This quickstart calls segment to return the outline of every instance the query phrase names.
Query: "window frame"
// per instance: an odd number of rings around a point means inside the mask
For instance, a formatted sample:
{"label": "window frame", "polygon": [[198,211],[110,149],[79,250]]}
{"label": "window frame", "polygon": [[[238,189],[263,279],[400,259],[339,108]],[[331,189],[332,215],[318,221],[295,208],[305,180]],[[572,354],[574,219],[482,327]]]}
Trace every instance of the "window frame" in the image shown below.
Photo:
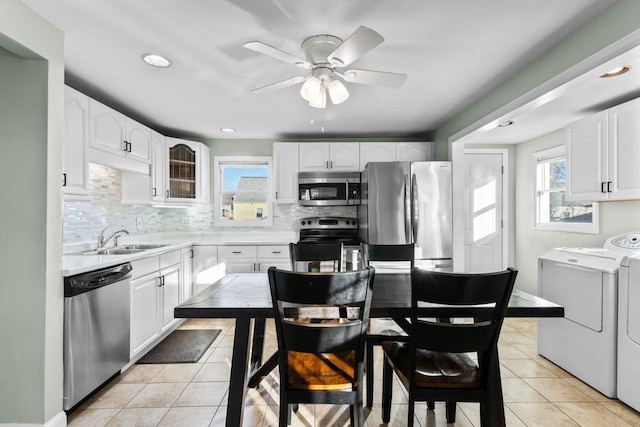
{"label": "window frame", "polygon": [[562,159],[566,162],[567,158],[565,145],[561,145],[554,147],[537,151],[533,153],[533,211],[534,230],[567,232],[591,234],[598,234],[598,226],[599,222],[598,215],[598,202],[591,202],[592,208],[592,223],[548,222],[541,222],[539,218],[540,210],[539,201],[540,203],[540,192],[550,193],[562,191],[566,193],[566,186],[562,189],[539,190],[539,181],[538,168],[541,164],[550,162],[554,160]]}
{"label": "window frame", "polygon": [[[214,156],[213,166],[214,184],[214,225],[221,227],[273,227],[273,198],[272,193],[273,179],[272,156]],[[222,217],[221,205],[222,189],[222,171],[221,166],[236,164],[243,166],[255,165],[257,167],[266,167],[268,175],[267,188],[267,198],[266,205],[268,209],[268,215],[266,219],[243,220],[231,220]]]}

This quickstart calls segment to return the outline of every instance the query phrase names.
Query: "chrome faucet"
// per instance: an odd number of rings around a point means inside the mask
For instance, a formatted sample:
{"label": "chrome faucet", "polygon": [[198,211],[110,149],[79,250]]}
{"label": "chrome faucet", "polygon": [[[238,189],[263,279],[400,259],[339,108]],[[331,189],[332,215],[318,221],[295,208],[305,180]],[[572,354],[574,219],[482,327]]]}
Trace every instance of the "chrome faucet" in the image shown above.
{"label": "chrome faucet", "polygon": [[116,246],[117,246],[118,239],[123,233],[128,235],[130,233],[126,229],[122,229],[114,232],[108,237],[105,240],[104,233],[108,227],[105,227],[98,236],[97,241],[97,250],[103,249],[106,244],[113,238]]}

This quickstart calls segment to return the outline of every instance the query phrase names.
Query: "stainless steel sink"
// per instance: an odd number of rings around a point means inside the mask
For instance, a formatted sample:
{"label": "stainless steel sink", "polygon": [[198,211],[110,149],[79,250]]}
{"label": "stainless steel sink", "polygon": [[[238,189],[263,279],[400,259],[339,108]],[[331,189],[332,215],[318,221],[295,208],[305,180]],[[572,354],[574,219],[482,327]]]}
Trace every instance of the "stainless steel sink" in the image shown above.
{"label": "stainless steel sink", "polygon": [[158,248],[166,246],[162,244],[130,244],[126,245],[111,247],[107,249],[93,250],[89,250],[78,253],[84,255],[118,255],[131,254],[141,252],[146,250]]}

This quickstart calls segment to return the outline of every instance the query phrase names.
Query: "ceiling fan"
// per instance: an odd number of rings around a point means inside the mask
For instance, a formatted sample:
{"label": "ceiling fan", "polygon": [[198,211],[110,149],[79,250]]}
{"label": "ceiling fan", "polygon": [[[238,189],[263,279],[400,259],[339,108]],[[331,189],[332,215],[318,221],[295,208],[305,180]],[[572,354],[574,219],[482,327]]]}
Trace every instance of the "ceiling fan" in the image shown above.
{"label": "ceiling fan", "polygon": [[302,97],[309,102],[310,107],[325,108],[327,104],[327,98],[334,104],[339,104],[343,102],[349,97],[349,93],[340,80],[351,83],[382,86],[397,88],[401,86],[407,78],[406,74],[345,68],[369,51],[383,42],[384,38],[377,32],[365,26],[361,26],[344,41],[334,35],[317,35],[307,38],[302,42],[301,47],[304,52],[306,59],[301,59],[264,43],[257,41],[248,42],[242,45],[246,48],[272,57],[310,71],[307,75],[294,77],[251,90],[257,92],[279,89],[304,82],[300,92]]}

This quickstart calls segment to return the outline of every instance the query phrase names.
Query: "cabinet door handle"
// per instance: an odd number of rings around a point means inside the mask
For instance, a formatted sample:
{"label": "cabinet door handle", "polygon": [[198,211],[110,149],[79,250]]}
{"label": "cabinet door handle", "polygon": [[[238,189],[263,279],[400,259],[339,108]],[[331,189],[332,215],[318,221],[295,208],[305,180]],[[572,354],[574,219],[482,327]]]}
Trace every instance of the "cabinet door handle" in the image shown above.
{"label": "cabinet door handle", "polygon": [[159,280],[160,278],[158,287],[160,287],[164,286],[165,282],[164,284],[164,276],[160,276],[159,278]]}
{"label": "cabinet door handle", "polygon": [[607,184],[607,191],[608,193],[612,192],[611,187],[612,182],[610,181],[608,181]]}
{"label": "cabinet door handle", "polygon": [[326,163],[326,169],[329,169],[329,161],[324,162]]}
{"label": "cabinet door handle", "polygon": [[166,198],[167,198],[171,197],[169,195],[169,190],[166,190]]}
{"label": "cabinet door handle", "polygon": [[272,251],[273,254],[279,254],[282,252],[280,251]]}
{"label": "cabinet door handle", "polygon": [[194,252],[192,248],[190,251],[190,258],[194,259],[192,258],[194,258]]}
{"label": "cabinet door handle", "polygon": [[243,252],[239,251],[232,251],[233,254],[240,254]]}
{"label": "cabinet door handle", "polygon": [[65,173],[63,173],[63,187],[66,187],[67,185],[67,174]]}
{"label": "cabinet door handle", "polygon": [[601,182],[601,193],[606,193],[605,188],[605,184],[606,184],[605,182]]}
{"label": "cabinet door handle", "polygon": [[155,187],[153,187],[152,190],[152,196],[155,197],[157,196],[157,191]]}
{"label": "cabinet door handle", "polygon": [[333,167],[333,161],[330,161],[329,164],[329,168],[332,169]]}

